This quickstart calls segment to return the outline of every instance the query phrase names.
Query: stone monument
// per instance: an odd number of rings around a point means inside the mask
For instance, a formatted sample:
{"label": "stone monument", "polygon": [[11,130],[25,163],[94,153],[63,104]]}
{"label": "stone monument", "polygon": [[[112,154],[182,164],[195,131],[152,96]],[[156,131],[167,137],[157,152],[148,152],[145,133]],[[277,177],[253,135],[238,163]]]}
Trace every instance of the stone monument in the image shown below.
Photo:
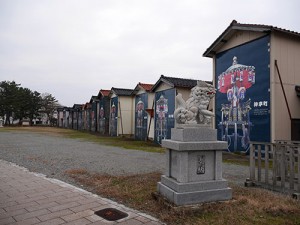
{"label": "stone monument", "polygon": [[162,140],[162,146],[166,148],[166,160],[167,162],[165,175],[162,175],[161,180],[158,184],[158,193],[165,197],[170,201],[177,205],[183,205],[196,204],[206,202],[228,200],[232,198],[232,190],[228,186],[227,181],[222,178],[222,151],[227,149],[227,143],[222,141],[217,141],[217,130],[211,128],[211,119],[214,115],[211,111],[207,110],[210,100],[215,96],[215,88],[211,85],[205,82],[199,81],[197,85],[191,91],[190,98],[185,102],[180,93],[176,97],[177,109],[175,110],[174,115],[176,122],[176,126],[171,131],[171,140]]}
{"label": "stone monument", "polygon": [[0,117],[0,127],[3,127],[3,120],[1,116]]}

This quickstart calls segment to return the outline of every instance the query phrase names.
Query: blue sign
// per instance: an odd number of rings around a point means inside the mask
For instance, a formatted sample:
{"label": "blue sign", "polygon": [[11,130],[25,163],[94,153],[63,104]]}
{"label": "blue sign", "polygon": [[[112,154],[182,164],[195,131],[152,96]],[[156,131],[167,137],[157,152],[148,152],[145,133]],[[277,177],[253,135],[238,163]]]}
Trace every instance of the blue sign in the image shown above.
{"label": "blue sign", "polygon": [[98,117],[99,125],[98,123],[99,127],[99,133],[104,134],[106,133],[106,126],[108,119],[107,117],[106,119],[106,110],[110,110],[108,109],[106,109],[105,104],[104,105],[105,101],[106,100],[102,99],[99,102],[99,113]]}
{"label": "blue sign", "polygon": [[78,114],[76,110],[76,108],[73,112],[73,120],[72,118],[73,124],[73,129],[78,129]]}
{"label": "blue sign", "polygon": [[117,131],[118,131],[118,101],[118,97],[115,97],[111,99],[110,112],[110,121],[109,119],[110,125],[110,136],[116,136],[118,135]]}
{"label": "blue sign", "polygon": [[174,88],[168,90],[160,91],[155,93],[155,107],[154,111],[155,115],[155,133],[154,138],[156,143],[161,144],[161,140],[166,139],[170,139],[171,137],[171,128],[174,128],[174,114],[173,114],[175,110],[175,97],[176,91]]}
{"label": "blue sign", "polygon": [[146,93],[142,93],[144,94],[137,95],[135,98],[135,139],[140,140],[147,140],[147,133],[148,115],[146,111],[146,110],[148,107],[148,94]]}
{"label": "blue sign", "polygon": [[217,54],[216,59],[215,81],[217,91],[215,104],[216,114],[216,124],[218,131],[218,140],[228,141],[228,151],[249,151],[249,141],[270,142],[270,71],[269,67],[270,61],[270,55],[269,48],[270,36],[268,35],[263,37],[225,51]]}
{"label": "blue sign", "polygon": [[97,121],[97,102],[93,101],[95,102],[92,102],[91,117],[91,122],[90,120],[91,126],[91,130],[95,132],[96,131]]}
{"label": "blue sign", "polygon": [[83,113],[81,108],[78,114],[78,130],[82,130],[83,128],[82,122],[83,123],[82,115]]}

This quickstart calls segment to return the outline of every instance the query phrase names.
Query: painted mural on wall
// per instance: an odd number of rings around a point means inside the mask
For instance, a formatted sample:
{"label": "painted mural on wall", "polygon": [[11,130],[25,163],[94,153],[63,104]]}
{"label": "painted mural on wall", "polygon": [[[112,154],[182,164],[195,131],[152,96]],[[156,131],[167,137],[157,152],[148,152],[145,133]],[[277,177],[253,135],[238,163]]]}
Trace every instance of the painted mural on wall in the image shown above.
{"label": "painted mural on wall", "polygon": [[63,127],[66,128],[67,128],[67,113],[65,109],[63,112]]}
{"label": "painted mural on wall", "polygon": [[70,111],[67,119],[68,119],[68,128],[71,129],[72,128],[73,120],[72,121],[73,117],[72,119],[72,114]]}
{"label": "painted mural on wall", "polygon": [[269,64],[270,60],[269,49],[269,36],[264,37],[234,48],[218,54],[216,58],[216,84],[217,88],[216,99],[216,125],[218,129],[218,136],[219,140],[228,141],[228,151],[249,151],[250,141],[270,142],[270,77]]}
{"label": "painted mural on wall", "polygon": [[118,97],[115,97],[111,99],[110,117],[110,135],[113,136],[117,136],[117,132],[118,118]]}
{"label": "painted mural on wall", "polygon": [[95,111],[91,110],[91,117],[90,115],[91,119],[90,121],[91,125],[91,130],[94,131],[95,131]]}
{"label": "painted mural on wall", "polygon": [[81,109],[78,113],[78,130],[82,130],[83,129],[83,125],[82,114],[83,114]]}
{"label": "painted mural on wall", "polygon": [[77,111],[73,111],[73,129],[78,129],[78,112]]}
{"label": "painted mural on wall", "polygon": [[100,105],[99,114],[99,132],[102,134],[106,133],[105,132],[105,114],[104,107],[101,103]]}
{"label": "painted mural on wall", "polygon": [[97,118],[96,119],[97,111],[97,103],[95,102],[92,103],[91,116],[91,129],[92,131],[96,131],[96,124],[97,124],[96,120]]}
{"label": "painted mural on wall", "polygon": [[135,139],[142,140],[146,140],[147,138],[147,126],[148,116],[146,111],[145,110],[148,106],[148,100],[147,102],[148,94],[146,93],[139,95],[136,96],[135,101]]}
{"label": "painted mural on wall", "polygon": [[170,139],[171,137],[171,128],[174,128],[174,113],[173,115],[175,108],[175,89],[171,89],[169,90],[161,91],[155,93],[155,142],[161,144],[162,139]]}
{"label": "painted mural on wall", "polygon": [[90,128],[90,116],[91,112],[89,111],[92,111],[88,108],[86,108],[83,112],[83,123],[84,127],[83,128],[84,130],[88,130],[89,132]]}
{"label": "painted mural on wall", "polygon": [[92,111],[89,107],[89,109],[87,109],[87,130],[90,131],[91,129],[92,120],[91,122],[92,115]]}

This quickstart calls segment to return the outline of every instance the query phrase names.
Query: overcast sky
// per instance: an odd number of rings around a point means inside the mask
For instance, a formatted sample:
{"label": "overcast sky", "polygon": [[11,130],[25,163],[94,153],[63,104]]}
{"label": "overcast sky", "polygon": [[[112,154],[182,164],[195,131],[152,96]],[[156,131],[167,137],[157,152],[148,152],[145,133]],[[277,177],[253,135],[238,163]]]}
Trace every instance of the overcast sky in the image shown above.
{"label": "overcast sky", "polygon": [[138,82],[147,83],[155,83],[159,78],[161,74],[168,76],[206,80],[212,80],[212,59],[202,57],[203,53],[234,19],[241,23],[252,23],[270,25],[295,31],[300,32],[300,0],[254,0],[250,1],[198,0],[27,0],[0,0],[0,80],[15,81],[23,86],[42,93],[47,92],[55,96],[62,105],[71,106],[75,103],[84,103],[89,101],[92,95],[97,95],[100,89],[110,89],[114,87],[134,89]]}

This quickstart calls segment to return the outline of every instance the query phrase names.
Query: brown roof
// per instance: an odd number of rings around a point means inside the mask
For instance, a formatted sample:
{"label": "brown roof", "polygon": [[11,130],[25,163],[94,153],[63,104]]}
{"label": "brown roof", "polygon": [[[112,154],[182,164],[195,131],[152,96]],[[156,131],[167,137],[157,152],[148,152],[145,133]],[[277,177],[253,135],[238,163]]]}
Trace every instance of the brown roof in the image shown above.
{"label": "brown roof", "polygon": [[154,84],[150,84],[142,83],[138,82],[140,83],[137,85],[139,85],[147,91],[150,91],[152,88]]}
{"label": "brown roof", "polygon": [[230,24],[225,30],[211,45],[203,54],[204,57],[212,57],[216,54],[216,50],[218,49],[228,41],[234,34],[235,33],[240,30],[247,31],[252,31],[256,32],[269,33],[273,31],[284,33],[295,36],[300,38],[300,33],[293,31],[276,27],[274,26],[258,24],[245,24],[239,23],[235,20],[233,20]]}
{"label": "brown roof", "polygon": [[146,92],[150,92],[152,88],[154,85],[152,84],[148,84],[139,82],[133,90],[132,94],[135,95],[136,95],[141,88],[145,90]]}
{"label": "brown roof", "polygon": [[102,89],[98,92],[100,93],[104,96],[109,96],[110,90],[104,90]]}

